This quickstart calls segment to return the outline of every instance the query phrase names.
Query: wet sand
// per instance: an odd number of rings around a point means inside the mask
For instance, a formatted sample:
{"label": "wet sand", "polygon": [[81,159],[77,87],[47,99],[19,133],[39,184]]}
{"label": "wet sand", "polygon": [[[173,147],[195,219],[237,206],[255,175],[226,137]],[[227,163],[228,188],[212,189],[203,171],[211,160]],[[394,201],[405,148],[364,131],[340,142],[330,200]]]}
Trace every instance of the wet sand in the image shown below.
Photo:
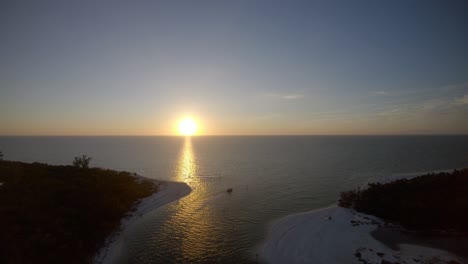
{"label": "wet sand", "polygon": [[462,234],[423,233],[421,232],[417,233],[400,230],[386,228],[382,227],[371,232],[372,237],[394,250],[400,250],[400,244],[410,244],[441,249],[452,253],[463,258],[463,261],[468,263],[468,235]]}

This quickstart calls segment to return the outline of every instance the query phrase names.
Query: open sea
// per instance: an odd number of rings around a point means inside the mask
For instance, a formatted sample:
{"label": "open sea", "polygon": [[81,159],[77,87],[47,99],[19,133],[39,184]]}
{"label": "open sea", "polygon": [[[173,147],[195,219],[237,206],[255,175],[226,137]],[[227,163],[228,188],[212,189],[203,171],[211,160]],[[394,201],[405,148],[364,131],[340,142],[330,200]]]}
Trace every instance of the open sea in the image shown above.
{"label": "open sea", "polygon": [[[192,189],[191,193],[182,199],[154,210],[138,220],[124,239],[119,263],[255,263],[255,248],[267,234],[268,227],[271,222],[286,215],[324,207],[336,202],[340,192],[364,185],[369,182],[433,171],[451,170],[457,168],[468,167],[468,136],[203,136],[190,138],[178,137],[0,137],[0,149],[5,155],[4,159],[31,162],[41,162],[53,164],[71,164],[74,156],[86,154],[92,157],[92,166],[135,172],[149,178],[186,182]],[[233,188],[233,193],[227,194],[226,188]]]}

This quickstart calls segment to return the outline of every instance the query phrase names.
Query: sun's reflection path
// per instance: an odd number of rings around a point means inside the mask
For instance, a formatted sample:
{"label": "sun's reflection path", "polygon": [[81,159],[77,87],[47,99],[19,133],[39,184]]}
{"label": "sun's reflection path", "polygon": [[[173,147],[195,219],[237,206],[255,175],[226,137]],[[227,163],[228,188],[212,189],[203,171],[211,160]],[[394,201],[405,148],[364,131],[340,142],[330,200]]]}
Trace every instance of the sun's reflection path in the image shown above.
{"label": "sun's reflection path", "polygon": [[197,167],[192,147],[191,137],[186,137],[185,139],[184,146],[182,151],[177,170],[177,180],[179,181],[183,181],[189,184],[189,186],[192,181],[196,180],[197,171]]}
{"label": "sun's reflection path", "polygon": [[204,259],[207,251],[217,251],[216,243],[212,240],[216,237],[213,226],[217,218],[214,214],[213,210],[208,206],[204,206],[209,194],[204,181],[198,177],[198,167],[195,154],[192,145],[192,138],[186,137],[180,156],[175,177],[177,181],[182,181],[186,183],[192,188],[192,192],[187,196],[181,199],[178,203],[174,204],[174,213],[167,222],[167,226],[171,230],[167,233],[172,235],[168,238],[171,242],[171,252],[175,253],[178,262],[190,263],[195,261]]}

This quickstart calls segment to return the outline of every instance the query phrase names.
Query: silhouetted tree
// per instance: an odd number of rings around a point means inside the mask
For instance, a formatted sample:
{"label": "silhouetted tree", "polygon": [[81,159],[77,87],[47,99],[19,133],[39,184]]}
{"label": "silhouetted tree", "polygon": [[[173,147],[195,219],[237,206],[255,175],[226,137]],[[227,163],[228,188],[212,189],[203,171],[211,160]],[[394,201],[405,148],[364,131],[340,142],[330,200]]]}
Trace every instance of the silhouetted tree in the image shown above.
{"label": "silhouetted tree", "polygon": [[4,156],[1,150],[0,153],[0,160],[3,160],[3,156]]}
{"label": "silhouetted tree", "polygon": [[9,228],[7,232],[0,230],[0,263],[48,263],[68,263],[72,264],[93,263],[93,257],[106,243],[106,239],[114,232],[119,232],[121,219],[135,211],[138,201],[156,192],[157,188],[152,181],[146,180],[136,181],[131,173],[95,168],[83,169],[73,166],[56,166],[40,163],[27,163],[2,160],[0,164],[0,180],[3,184],[0,188],[0,226]]}
{"label": "silhouetted tree", "polygon": [[87,156],[88,155],[83,155],[80,157],[75,157],[73,161],[73,165],[78,168],[87,169],[89,168],[89,165],[92,158]]}
{"label": "silhouetted tree", "polygon": [[401,179],[386,183],[369,183],[366,189],[358,190],[353,190],[342,193],[338,204],[343,207],[347,207],[355,209],[356,211],[377,216],[391,222],[399,223],[406,228],[420,230],[432,230],[436,229],[455,230],[463,232],[468,232],[468,191],[468,168],[464,169],[456,170],[452,172],[430,173],[410,179]]}

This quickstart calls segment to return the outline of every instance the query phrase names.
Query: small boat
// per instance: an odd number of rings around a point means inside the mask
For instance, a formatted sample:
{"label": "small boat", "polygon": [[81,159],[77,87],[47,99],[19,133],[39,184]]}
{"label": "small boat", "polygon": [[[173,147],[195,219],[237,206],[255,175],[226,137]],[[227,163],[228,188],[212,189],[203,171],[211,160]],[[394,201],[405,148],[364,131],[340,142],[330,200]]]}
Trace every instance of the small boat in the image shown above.
{"label": "small boat", "polygon": [[230,193],[234,190],[232,188],[228,188],[226,191],[226,192]]}

